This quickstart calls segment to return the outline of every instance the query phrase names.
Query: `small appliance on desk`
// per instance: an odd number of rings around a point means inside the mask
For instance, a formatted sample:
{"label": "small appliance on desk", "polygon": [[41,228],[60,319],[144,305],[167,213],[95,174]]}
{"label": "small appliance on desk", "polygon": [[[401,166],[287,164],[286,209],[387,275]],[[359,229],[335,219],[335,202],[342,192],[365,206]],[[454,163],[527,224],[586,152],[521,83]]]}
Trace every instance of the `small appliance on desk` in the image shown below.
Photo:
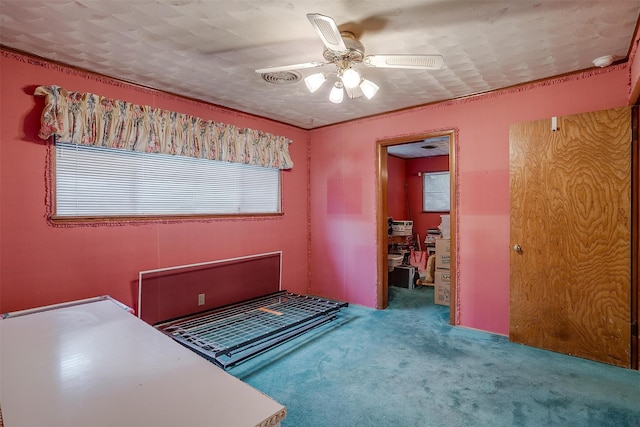
{"label": "small appliance on desk", "polygon": [[407,220],[392,220],[392,230],[391,235],[396,236],[411,236],[413,233],[413,221]]}

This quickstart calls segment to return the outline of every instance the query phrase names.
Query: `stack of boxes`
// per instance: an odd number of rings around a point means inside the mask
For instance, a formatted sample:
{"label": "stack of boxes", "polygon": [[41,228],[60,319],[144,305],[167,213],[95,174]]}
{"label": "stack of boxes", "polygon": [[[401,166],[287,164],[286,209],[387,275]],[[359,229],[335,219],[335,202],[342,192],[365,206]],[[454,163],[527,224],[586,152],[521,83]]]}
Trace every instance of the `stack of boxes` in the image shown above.
{"label": "stack of boxes", "polygon": [[449,306],[450,304],[450,269],[451,265],[450,252],[450,239],[445,239],[441,238],[435,240],[436,257],[435,262],[434,293],[434,302],[437,304]]}

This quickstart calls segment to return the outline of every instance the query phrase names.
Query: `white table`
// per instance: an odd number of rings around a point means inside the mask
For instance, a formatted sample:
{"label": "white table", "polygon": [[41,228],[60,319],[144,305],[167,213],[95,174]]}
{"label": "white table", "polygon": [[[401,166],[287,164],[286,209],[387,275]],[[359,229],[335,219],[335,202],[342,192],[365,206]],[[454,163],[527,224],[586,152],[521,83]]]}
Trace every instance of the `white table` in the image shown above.
{"label": "white table", "polygon": [[278,426],[287,412],[282,405],[202,358],[128,312],[111,299],[98,299],[56,308],[16,315],[0,320],[0,406],[5,427],[46,427],[50,426],[79,427],[121,426],[142,427],[181,426],[185,427],[216,426]]}

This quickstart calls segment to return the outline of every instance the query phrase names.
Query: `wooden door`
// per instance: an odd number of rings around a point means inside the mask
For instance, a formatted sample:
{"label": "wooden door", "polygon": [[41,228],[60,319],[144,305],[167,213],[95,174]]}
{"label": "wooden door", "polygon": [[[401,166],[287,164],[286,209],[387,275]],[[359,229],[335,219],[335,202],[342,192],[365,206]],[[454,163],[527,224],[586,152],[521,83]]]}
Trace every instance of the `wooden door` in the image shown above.
{"label": "wooden door", "polygon": [[630,193],[631,181],[631,116],[629,107],[557,118],[557,130],[553,132],[551,119],[513,125],[510,130],[510,238],[512,247],[510,261],[510,339],[515,342],[624,367],[630,367],[630,268],[631,254],[630,233],[631,211]]}

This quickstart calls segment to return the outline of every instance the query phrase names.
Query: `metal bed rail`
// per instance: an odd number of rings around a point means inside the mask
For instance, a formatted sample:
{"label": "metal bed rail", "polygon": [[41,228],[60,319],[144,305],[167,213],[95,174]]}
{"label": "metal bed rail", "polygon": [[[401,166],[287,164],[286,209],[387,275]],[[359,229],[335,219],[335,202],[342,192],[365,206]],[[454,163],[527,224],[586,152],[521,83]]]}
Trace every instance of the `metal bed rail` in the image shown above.
{"label": "metal bed rail", "polygon": [[329,300],[311,296],[305,296],[281,291],[276,293],[161,324],[156,327],[180,343],[205,357],[224,369],[231,367],[253,356],[335,318],[342,307],[347,307],[348,303]]}

